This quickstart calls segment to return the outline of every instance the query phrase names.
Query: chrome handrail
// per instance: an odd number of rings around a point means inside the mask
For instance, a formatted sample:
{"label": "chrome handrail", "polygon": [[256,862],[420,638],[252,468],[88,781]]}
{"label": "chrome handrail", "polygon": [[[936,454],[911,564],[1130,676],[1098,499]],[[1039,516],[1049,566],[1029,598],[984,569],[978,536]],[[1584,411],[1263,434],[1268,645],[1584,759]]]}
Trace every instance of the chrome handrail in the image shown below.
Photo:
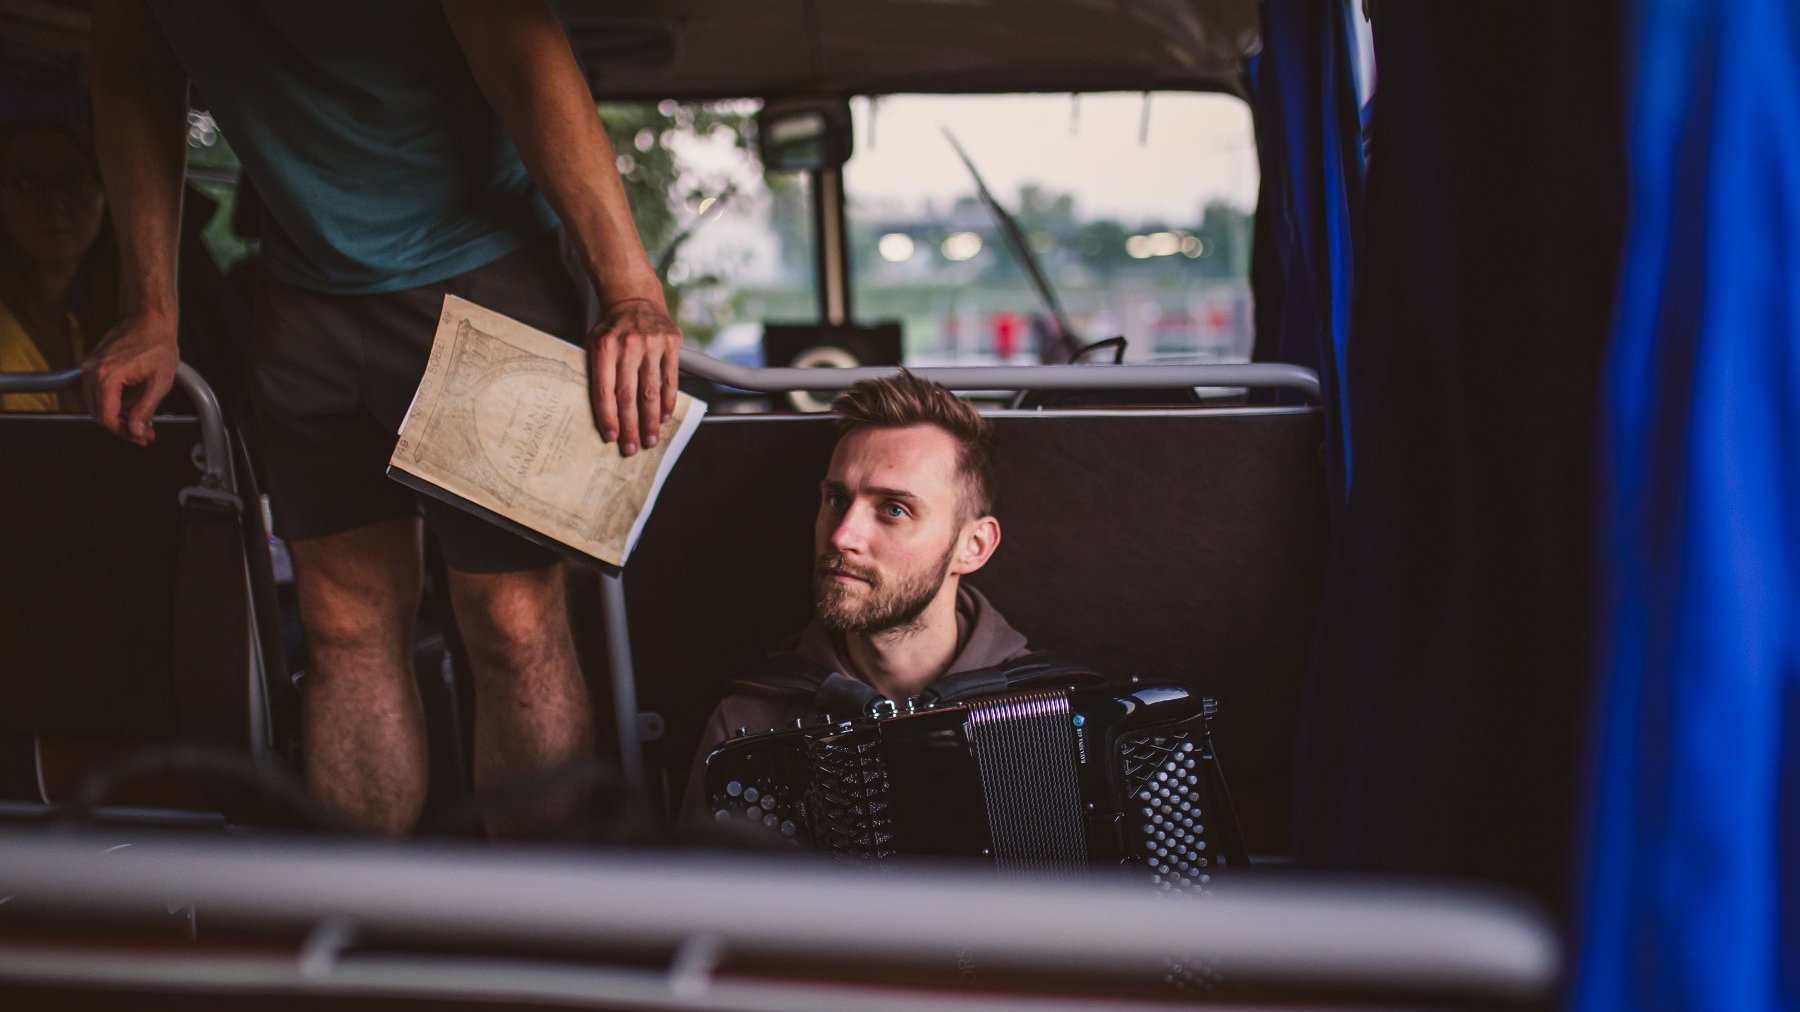
{"label": "chrome handrail", "polygon": [[[1016,390],[1104,390],[1203,387],[1279,388],[1297,390],[1318,401],[1322,397],[1318,374],[1301,366],[1279,363],[1217,363],[1213,364],[1165,364],[918,367],[910,371],[959,391]],[[897,373],[899,366],[871,366],[843,368],[749,367],[730,363],[686,347],[680,357],[681,370],[723,385],[758,392],[776,393],[797,390],[842,390],[861,380],[879,378]]]}

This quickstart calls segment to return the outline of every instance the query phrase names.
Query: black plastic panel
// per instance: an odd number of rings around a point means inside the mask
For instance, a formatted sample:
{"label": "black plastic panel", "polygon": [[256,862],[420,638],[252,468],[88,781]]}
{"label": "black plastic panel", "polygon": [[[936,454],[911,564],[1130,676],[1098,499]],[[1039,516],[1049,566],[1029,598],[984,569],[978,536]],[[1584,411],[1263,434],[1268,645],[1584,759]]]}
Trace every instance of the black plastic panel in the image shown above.
{"label": "black plastic panel", "polygon": [[162,735],[174,731],[172,668],[173,593],[180,490],[198,481],[191,453],[200,438],[193,420],[158,418],[155,443],[144,450],[122,443],[83,417],[0,414],[0,524],[0,717],[0,731],[92,735]]}

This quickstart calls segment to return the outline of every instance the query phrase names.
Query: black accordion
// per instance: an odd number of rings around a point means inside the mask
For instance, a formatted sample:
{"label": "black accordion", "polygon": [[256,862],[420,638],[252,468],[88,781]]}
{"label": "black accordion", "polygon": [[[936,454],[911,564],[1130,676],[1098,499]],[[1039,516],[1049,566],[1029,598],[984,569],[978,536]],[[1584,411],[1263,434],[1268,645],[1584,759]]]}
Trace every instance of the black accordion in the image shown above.
{"label": "black accordion", "polygon": [[884,699],[864,718],[821,717],[790,728],[736,738],[714,750],[706,761],[704,790],[715,821],[797,846],[855,858],[962,857],[984,859],[1003,871],[1057,873],[1118,864],[1138,869],[1162,889],[1185,891],[1208,883],[1215,867],[1246,862],[1237,822],[1212,746],[1208,722],[1215,710],[1213,701],[1173,683],[1036,688],[950,703],[902,708]]}

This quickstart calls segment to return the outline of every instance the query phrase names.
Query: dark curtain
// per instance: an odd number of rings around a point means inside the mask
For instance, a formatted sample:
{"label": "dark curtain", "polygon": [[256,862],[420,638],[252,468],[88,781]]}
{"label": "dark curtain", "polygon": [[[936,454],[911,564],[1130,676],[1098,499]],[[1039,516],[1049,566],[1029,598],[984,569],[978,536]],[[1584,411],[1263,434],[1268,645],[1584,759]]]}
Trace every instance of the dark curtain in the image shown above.
{"label": "dark curtain", "polygon": [[1338,517],[1349,481],[1350,451],[1346,436],[1345,357],[1349,343],[1357,241],[1362,217],[1364,162],[1352,56],[1351,8],[1346,0],[1266,0],[1262,5],[1262,48],[1248,66],[1248,83],[1255,114],[1261,178],[1252,269],[1256,303],[1256,360],[1293,363],[1314,369],[1320,376],[1325,407],[1326,463],[1334,520]]}
{"label": "dark curtain", "polygon": [[1638,0],[1628,30],[1632,204],[1614,342],[1606,363],[1599,668],[1605,689],[1597,723],[1597,780],[1583,868],[1585,909],[1575,1006],[1582,1009],[1800,1009],[1800,10],[1789,0]]}
{"label": "dark curtain", "polygon": [[1502,5],[1388,1],[1374,10],[1379,96],[1369,155],[1369,200],[1348,369],[1348,410],[1356,473],[1333,559],[1304,719],[1297,849],[1302,863],[1353,869],[1466,875],[1515,884],[1557,902],[1566,894],[1584,711],[1590,692],[1597,385],[1616,287],[1624,208],[1619,16],[1614,3],[1540,0]]}

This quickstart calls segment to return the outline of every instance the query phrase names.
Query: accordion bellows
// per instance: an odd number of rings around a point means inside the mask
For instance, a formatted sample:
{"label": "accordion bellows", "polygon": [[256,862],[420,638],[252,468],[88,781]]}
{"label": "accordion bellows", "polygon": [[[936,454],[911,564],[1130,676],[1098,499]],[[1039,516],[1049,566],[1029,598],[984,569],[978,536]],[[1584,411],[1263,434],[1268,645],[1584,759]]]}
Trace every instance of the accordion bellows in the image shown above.
{"label": "accordion bellows", "polygon": [[1203,887],[1216,867],[1247,860],[1208,731],[1214,703],[1177,684],[1127,684],[1033,690],[854,719],[822,716],[794,727],[741,737],[719,747],[706,759],[705,790],[714,820],[796,846],[857,858],[962,857],[986,860],[1002,871],[1041,874],[1075,873],[1115,864],[1141,873],[1160,889],[1186,891]]}

